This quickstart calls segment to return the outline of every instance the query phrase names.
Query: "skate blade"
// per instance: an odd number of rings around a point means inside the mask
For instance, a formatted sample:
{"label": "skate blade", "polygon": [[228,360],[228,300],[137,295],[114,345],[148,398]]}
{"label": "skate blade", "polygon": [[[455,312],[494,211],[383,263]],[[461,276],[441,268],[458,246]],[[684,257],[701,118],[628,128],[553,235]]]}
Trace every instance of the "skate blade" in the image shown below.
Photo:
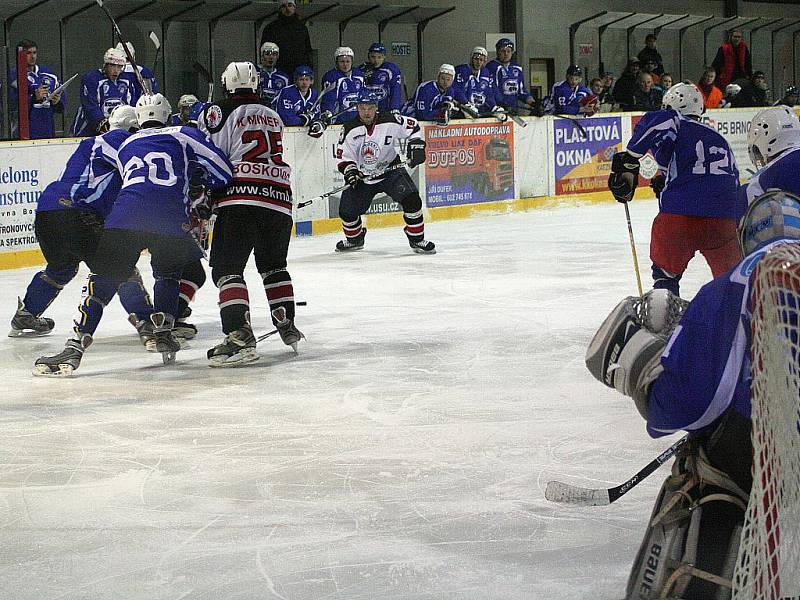
{"label": "skate blade", "polygon": [[343,249],[335,248],[335,252],[340,253],[347,253],[360,251],[364,249],[364,246],[360,246],[355,248]]}
{"label": "skate blade", "polygon": [[245,349],[230,357],[221,356],[222,355],[209,358],[209,366],[213,368],[223,368],[236,367],[252,363],[258,361],[261,357],[256,351],[255,349]]}
{"label": "skate blade", "polygon": [[436,254],[436,249],[430,250],[432,251],[427,251],[420,248],[412,248],[413,252],[419,254],[427,255],[431,255]]}
{"label": "skate blade", "polygon": [[197,335],[196,331],[189,329],[181,329],[177,327],[173,329],[173,335],[176,339],[183,340],[188,340],[192,339]]}
{"label": "skate blade", "polygon": [[176,352],[172,351],[162,352],[162,360],[164,365],[169,365],[175,363],[176,359]]}
{"label": "skate blade", "polygon": [[73,366],[66,364],[62,364],[58,365],[59,371],[53,371],[51,367],[43,364],[35,365],[32,371],[33,376],[50,377],[71,377],[74,371]]}
{"label": "skate blade", "polygon": [[53,330],[43,331],[41,332],[33,330],[21,330],[11,329],[8,333],[8,337],[14,338],[15,337],[38,337],[51,334]]}

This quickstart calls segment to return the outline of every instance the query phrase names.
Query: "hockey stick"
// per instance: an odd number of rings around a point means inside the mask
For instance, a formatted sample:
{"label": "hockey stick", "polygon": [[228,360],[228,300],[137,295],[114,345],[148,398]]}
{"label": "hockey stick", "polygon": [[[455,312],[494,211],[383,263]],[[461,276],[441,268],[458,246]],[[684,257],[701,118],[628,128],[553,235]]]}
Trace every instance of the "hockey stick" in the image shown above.
{"label": "hockey stick", "polygon": [[156,50],[152,70],[154,76],[156,71],[159,55],[161,48],[161,43],[158,37],[154,31],[150,31],[148,36],[154,45]]}
{"label": "hockey stick", "polygon": [[580,117],[572,115],[567,115],[564,114],[560,115],[554,115],[555,117],[560,118],[568,119],[575,127],[579,132],[584,140],[588,140],[588,136],[586,130],[579,121],[584,117]]}
{"label": "hockey stick", "polygon": [[78,77],[78,73],[76,73],[65,82],[60,85],[53,90],[45,97],[44,102],[49,102],[54,96],[62,91]]}
{"label": "hockey stick", "polygon": [[551,481],[547,483],[545,494],[546,499],[553,502],[583,506],[603,506],[613,503],[646,478],[676,454],[679,449],[688,442],[689,438],[687,434],[668,448],[629,479],[620,485],[609,488],[585,488],[557,481]]}
{"label": "hockey stick", "polygon": [[138,67],[125,39],[116,21],[113,16],[104,4],[103,0],[95,0],[96,2],[105,13],[111,22],[114,30],[121,43],[124,52],[128,61],[131,66],[142,93],[148,95],[152,93],[148,86],[146,86]]}
{"label": "hockey stick", "polygon": [[627,225],[633,260],[638,289],[640,298],[643,297],[643,291],[636,249],[634,239],[629,210],[628,206],[628,202],[623,202],[625,210]]}
{"label": "hockey stick", "polygon": [[[297,209],[303,208],[319,200],[325,199],[349,188],[353,186],[346,184],[330,191],[295,205]],[[374,174],[369,177],[361,181],[365,183],[379,179],[389,173],[400,169],[408,165],[408,161],[406,160],[392,166],[388,167],[379,173]]]}
{"label": "hockey stick", "polygon": [[311,116],[319,106],[322,99],[325,95],[336,88],[336,82],[331,82],[323,88],[318,95],[317,99],[303,112],[309,116]]}
{"label": "hockey stick", "polygon": [[213,93],[214,85],[212,79],[211,73],[202,65],[198,62],[194,62],[192,66],[193,70],[203,78],[207,83],[208,88],[207,101],[209,103],[211,103],[213,99]]}

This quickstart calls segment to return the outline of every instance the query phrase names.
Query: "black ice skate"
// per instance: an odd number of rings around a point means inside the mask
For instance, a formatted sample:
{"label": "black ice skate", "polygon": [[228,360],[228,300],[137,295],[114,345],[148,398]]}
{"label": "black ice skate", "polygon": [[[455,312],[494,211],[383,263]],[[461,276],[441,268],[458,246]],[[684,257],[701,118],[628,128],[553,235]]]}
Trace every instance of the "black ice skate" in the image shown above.
{"label": "black ice skate", "polygon": [[260,356],[256,350],[256,340],[250,324],[246,323],[243,327],[232,332],[227,335],[224,341],[208,351],[207,356],[210,367],[233,367],[251,363],[259,360]]}
{"label": "black ice skate", "polygon": [[351,238],[346,238],[336,243],[335,252],[346,252],[357,251],[363,249],[365,237],[367,229],[363,228],[361,232],[358,236]]}
{"label": "black ice skate", "polygon": [[11,322],[11,329],[8,334],[9,337],[15,337],[38,336],[49,334],[53,329],[55,324],[52,319],[34,316],[33,314],[26,310],[22,300],[18,298],[18,308]]}
{"label": "black ice skate", "polygon": [[280,306],[272,311],[272,315],[275,321],[277,330],[280,335],[282,340],[286,345],[291,346],[295,353],[297,353],[297,345],[300,340],[305,338],[304,334],[295,327],[293,320],[287,319],[285,307]]}
{"label": "black ice skate", "polygon": [[173,336],[172,331],[174,323],[174,316],[161,312],[157,312],[150,315],[150,319],[153,326],[154,339],[146,345],[148,351],[154,351],[162,354],[162,359],[164,364],[170,364],[175,362],[176,353],[181,347],[179,341]]}
{"label": "black ice skate", "polygon": [[197,333],[197,327],[186,320],[191,316],[192,312],[191,308],[186,307],[185,311],[176,319],[173,330],[173,335],[180,340],[189,340],[194,338]]}
{"label": "black ice skate", "polygon": [[36,360],[33,371],[33,374],[37,376],[58,377],[67,377],[72,375],[73,371],[79,367],[84,352],[92,343],[92,338],[90,334],[85,334],[77,339],[70,339],[66,342],[64,350],[57,355],[41,357]]}
{"label": "black ice skate", "polygon": [[424,254],[436,254],[436,248],[434,243],[425,239],[413,242],[409,241],[410,246],[415,253]]}
{"label": "black ice skate", "polygon": [[[152,323],[148,320],[139,320],[135,312],[128,315],[128,321],[135,327],[142,343],[147,349],[149,344],[153,345],[155,338]],[[152,351],[155,351],[154,346]]]}

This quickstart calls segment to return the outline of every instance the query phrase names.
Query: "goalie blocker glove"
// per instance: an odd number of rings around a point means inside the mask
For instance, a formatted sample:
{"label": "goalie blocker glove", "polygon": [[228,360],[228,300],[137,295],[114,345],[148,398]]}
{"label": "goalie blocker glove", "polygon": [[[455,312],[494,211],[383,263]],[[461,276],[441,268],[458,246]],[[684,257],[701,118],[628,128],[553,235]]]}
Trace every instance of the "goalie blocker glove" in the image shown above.
{"label": "goalie blocker glove", "polygon": [[426,144],[425,140],[417,138],[413,138],[408,141],[407,148],[408,166],[412,169],[425,163],[426,159]]}
{"label": "goalie blocker glove", "polygon": [[611,171],[608,182],[608,187],[617,201],[623,203],[627,203],[632,199],[638,183],[639,166],[639,160],[628,152],[618,152],[613,155]]}

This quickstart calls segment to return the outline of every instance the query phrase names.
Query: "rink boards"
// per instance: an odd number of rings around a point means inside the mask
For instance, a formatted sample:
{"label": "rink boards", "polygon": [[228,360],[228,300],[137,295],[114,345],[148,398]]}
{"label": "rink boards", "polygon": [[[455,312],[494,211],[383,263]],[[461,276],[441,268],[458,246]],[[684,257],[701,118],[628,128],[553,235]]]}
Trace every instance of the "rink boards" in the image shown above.
{"label": "rink boards", "polygon": [[[525,118],[526,126],[489,119],[455,121],[446,127],[426,123],[427,163],[413,171],[429,220],[469,217],[482,212],[507,212],[567,203],[609,201],[606,183],[613,154],[623,149],[642,113],[608,113],[577,121],[564,118]],[[33,229],[36,201],[48,184],[57,178],[80,139],[58,139],[0,143],[0,269],[40,264],[42,260]],[[292,184],[296,203],[309,200],[344,183],[336,168],[335,150],[341,127],[333,125],[319,140],[307,136],[305,128],[287,128],[284,139],[284,160],[293,167]],[[742,178],[754,169],[745,147],[748,124],[759,109],[709,110],[704,119],[726,137],[732,147]],[[338,195],[313,203],[295,212],[296,234],[305,235],[339,232]],[[399,206],[386,196],[377,196],[366,218],[369,228],[403,223]],[[403,150],[403,144],[387,139]],[[648,196],[649,187],[639,191]]]}

